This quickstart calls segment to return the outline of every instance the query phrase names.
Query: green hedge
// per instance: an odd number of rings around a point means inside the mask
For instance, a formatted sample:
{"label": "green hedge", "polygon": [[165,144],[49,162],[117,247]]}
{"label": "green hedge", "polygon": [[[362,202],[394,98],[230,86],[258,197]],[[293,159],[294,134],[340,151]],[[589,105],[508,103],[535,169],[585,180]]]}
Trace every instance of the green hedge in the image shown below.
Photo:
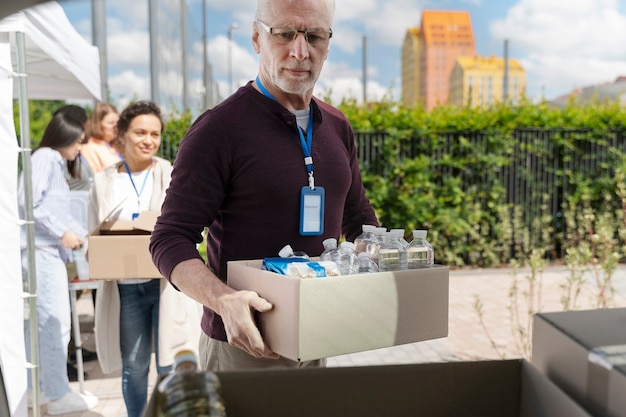
{"label": "green hedge", "polygon": [[[624,153],[608,139],[607,132],[618,132],[623,139],[626,128],[626,111],[616,103],[598,103],[584,107],[571,102],[562,108],[551,107],[548,103],[525,102],[517,106],[500,105],[481,109],[439,107],[429,112],[419,108],[406,108],[394,102],[373,103],[362,107],[352,100],[334,104],[347,115],[358,137],[366,132],[385,132],[385,138],[380,149],[385,168],[384,174],[369,172],[364,164],[363,176],[368,195],[382,224],[390,228],[405,228],[408,239],[412,228],[426,228],[436,251],[437,262],[453,266],[490,266],[508,264],[514,257],[518,263],[525,264],[533,253],[541,252],[544,257],[556,260],[575,255],[598,261],[623,257],[625,187],[623,178],[626,167]],[[509,184],[503,183],[498,174],[510,168],[522,150],[527,158],[559,157],[564,163],[551,169],[558,179],[558,184],[546,186],[522,164],[515,181],[535,182],[531,196],[519,196],[515,204],[511,203]],[[169,115],[160,155],[173,160],[193,116],[188,113]],[[57,102],[31,102],[31,133],[35,147],[54,108],[62,104]],[[519,129],[542,129],[552,132],[549,139],[519,141]],[[553,187],[563,194],[556,213],[548,201],[554,192]],[[412,157],[406,159],[398,149],[419,148]],[[537,202],[531,212],[521,201],[531,197]],[[441,139],[451,132],[456,132],[454,144]],[[586,160],[592,160],[595,171],[588,171]],[[476,145],[475,135],[481,136],[480,146]]]}

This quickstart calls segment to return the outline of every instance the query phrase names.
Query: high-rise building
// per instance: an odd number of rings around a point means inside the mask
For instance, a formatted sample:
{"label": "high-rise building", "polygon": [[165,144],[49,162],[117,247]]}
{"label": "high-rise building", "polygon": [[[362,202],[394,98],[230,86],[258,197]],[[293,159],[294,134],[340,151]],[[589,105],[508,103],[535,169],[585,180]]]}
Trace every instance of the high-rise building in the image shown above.
{"label": "high-rise building", "polygon": [[402,57],[401,61],[402,65],[401,71],[402,93],[402,101],[405,106],[410,106],[415,104],[421,102],[421,68],[420,61],[421,52],[420,29],[413,27],[407,30],[402,50]]}
{"label": "high-rise building", "polygon": [[422,104],[427,111],[439,104],[446,104],[448,100],[449,80],[452,69],[458,56],[474,56],[476,52],[475,44],[470,15],[468,11],[442,11],[424,10],[422,14],[421,27],[408,29],[402,48],[402,103],[407,106]]}
{"label": "high-rise building", "polygon": [[[506,101],[513,104],[517,104],[525,94],[526,76],[524,69],[516,59],[508,59],[508,64],[503,58],[474,56],[472,57],[458,57],[450,75],[449,84],[449,103],[460,107],[465,106],[472,107],[487,106]],[[507,83],[507,88],[505,89],[505,78]]]}

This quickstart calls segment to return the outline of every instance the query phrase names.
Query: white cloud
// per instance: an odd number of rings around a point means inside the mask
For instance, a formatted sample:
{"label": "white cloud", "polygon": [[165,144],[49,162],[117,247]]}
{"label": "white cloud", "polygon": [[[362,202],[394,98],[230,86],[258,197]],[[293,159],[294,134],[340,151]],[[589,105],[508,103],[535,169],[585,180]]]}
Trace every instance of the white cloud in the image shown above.
{"label": "white cloud", "polygon": [[148,68],[150,60],[150,44],[148,31],[132,30],[130,31],[109,31],[107,38],[107,48],[108,62],[110,67],[125,68]]}
{"label": "white cloud", "polygon": [[[253,79],[256,75],[258,67],[258,60],[257,55],[253,53],[248,48],[233,42],[231,46],[232,72],[233,80],[248,80]],[[219,36],[209,41],[209,59],[213,68],[214,78],[226,81],[228,78],[228,55],[229,41],[226,36]]]}
{"label": "white cloud", "polygon": [[[147,30],[148,26],[148,1],[109,0],[106,0],[106,8],[108,17],[107,22],[109,31],[126,30]],[[86,3],[89,0],[81,0]]]}
{"label": "white cloud", "polygon": [[623,43],[626,38],[626,16],[620,14],[617,0],[550,0],[522,0],[510,8],[505,18],[492,22],[490,32],[494,39],[508,39],[527,72],[529,95],[538,95],[543,87],[548,87],[547,98],[569,92],[574,88],[612,81],[619,75],[626,73],[626,65],[623,58]]}
{"label": "white cloud", "polygon": [[[337,63],[331,61],[327,61],[324,66],[323,70],[314,92],[317,97],[325,98],[329,95],[333,103],[339,103],[343,98],[350,99],[356,99],[360,104],[363,100],[363,83],[362,74],[360,70],[353,68],[343,62]],[[377,71],[374,67],[368,68],[367,101],[379,101],[390,95],[389,87],[382,86],[377,82],[369,80],[369,76]]]}
{"label": "white cloud", "polygon": [[125,99],[127,101],[134,98],[141,99],[150,98],[150,80],[148,76],[140,76],[130,70],[125,70],[109,77],[109,87],[113,93],[113,99],[117,102],[118,100]]}
{"label": "white cloud", "polygon": [[[376,38],[381,44],[400,46],[407,29],[412,26],[419,26],[423,1],[417,0],[389,0],[385,1],[369,0],[336,0],[336,11],[335,26],[350,27],[361,26],[365,36]],[[341,43],[340,39],[335,43]]]}

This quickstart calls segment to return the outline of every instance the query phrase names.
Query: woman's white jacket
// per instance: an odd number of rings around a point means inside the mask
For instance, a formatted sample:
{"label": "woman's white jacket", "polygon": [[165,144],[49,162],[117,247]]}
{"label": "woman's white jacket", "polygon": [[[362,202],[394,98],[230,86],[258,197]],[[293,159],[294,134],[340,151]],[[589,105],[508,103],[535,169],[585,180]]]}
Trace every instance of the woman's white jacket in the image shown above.
{"label": "woman's white jacket", "polygon": [[[159,314],[159,336],[158,345],[160,366],[167,366],[173,364],[175,355],[180,350],[189,349],[197,353],[201,329],[200,322],[202,311],[201,305],[173,287],[167,280],[162,277]],[[122,368],[120,345],[120,301],[117,280],[101,280],[98,286],[95,307],[95,342],[99,361],[104,373],[114,372]],[[123,161],[94,174],[94,183],[90,193],[89,216],[89,229],[91,230],[107,217],[114,208],[110,197],[114,195],[113,190],[118,170]],[[154,183],[149,210],[160,211],[171,176],[172,166],[170,162],[162,158],[154,157],[155,163],[152,172]]]}

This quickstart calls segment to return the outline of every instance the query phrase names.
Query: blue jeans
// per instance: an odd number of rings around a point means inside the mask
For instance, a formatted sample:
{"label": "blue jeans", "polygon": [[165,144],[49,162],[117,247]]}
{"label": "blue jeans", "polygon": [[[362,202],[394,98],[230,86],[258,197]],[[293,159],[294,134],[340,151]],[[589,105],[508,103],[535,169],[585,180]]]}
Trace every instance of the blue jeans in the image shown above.
{"label": "blue jeans", "polygon": [[[67,373],[67,359],[71,317],[67,271],[64,262],[60,257],[58,249],[50,248],[35,248],[37,296],[36,300],[40,387],[48,400],[58,400],[71,390]],[[30,329],[29,320],[25,320],[25,338],[27,358],[31,358]],[[22,251],[22,265],[25,277],[28,266],[26,251]],[[29,389],[32,388],[31,373],[28,372]]]}
{"label": "blue jeans", "polygon": [[148,282],[139,284],[118,284],[121,308],[120,315],[120,345],[122,357],[122,390],[124,399],[129,417],[140,417],[147,402],[147,388],[152,349],[154,344],[155,349],[158,375],[167,374],[173,366],[159,367],[158,336],[159,299],[160,295],[160,279],[153,279]]}

